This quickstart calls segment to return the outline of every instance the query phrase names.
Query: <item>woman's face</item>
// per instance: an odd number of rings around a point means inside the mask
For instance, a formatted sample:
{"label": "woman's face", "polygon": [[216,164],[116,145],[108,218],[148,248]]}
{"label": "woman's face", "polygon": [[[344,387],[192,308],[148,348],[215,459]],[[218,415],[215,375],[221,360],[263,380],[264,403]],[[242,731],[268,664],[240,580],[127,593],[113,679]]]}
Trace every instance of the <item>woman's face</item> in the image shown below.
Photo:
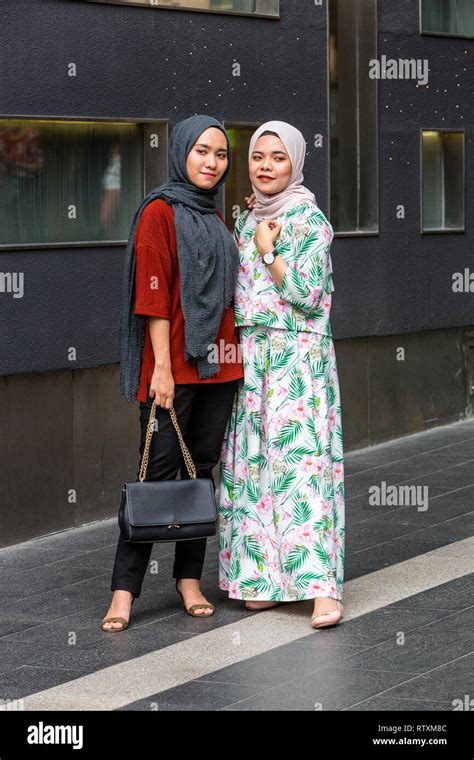
{"label": "woman's face", "polygon": [[228,156],[227,141],[223,132],[219,129],[214,127],[210,127],[201,134],[194,145],[189,154],[186,163],[186,171],[190,182],[202,189],[212,189],[224,175],[228,165]]}
{"label": "woman's face", "polygon": [[280,192],[288,186],[292,173],[292,165],[283,143],[276,135],[264,135],[257,140],[250,158],[249,167],[249,173],[252,184],[262,193],[272,195]]}

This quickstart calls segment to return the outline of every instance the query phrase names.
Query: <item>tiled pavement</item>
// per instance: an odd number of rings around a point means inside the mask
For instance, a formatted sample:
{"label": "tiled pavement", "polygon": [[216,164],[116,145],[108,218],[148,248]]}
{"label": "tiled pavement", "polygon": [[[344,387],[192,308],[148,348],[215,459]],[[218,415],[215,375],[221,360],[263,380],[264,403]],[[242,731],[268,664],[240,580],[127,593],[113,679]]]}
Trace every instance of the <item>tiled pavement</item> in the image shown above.
{"label": "tiled pavement", "polygon": [[[148,574],[140,599],[135,602],[129,630],[115,635],[102,632],[99,625],[110,601],[110,578],[119,527],[114,519],[0,550],[0,699],[24,698],[25,709],[186,710],[453,710],[453,701],[474,694],[473,620],[474,572],[472,509],[474,490],[474,421],[466,421],[346,455],[346,561],[344,594],[345,620],[340,626],[316,632],[309,627],[310,602],[287,605],[261,613],[250,612],[217,589],[217,554],[215,538],[209,541],[203,584],[207,596],[219,606],[214,617],[200,621],[185,615],[171,579],[173,544],[154,545],[152,559],[158,559],[159,574]],[[408,506],[369,506],[368,490],[381,484],[428,486],[429,509]]]}

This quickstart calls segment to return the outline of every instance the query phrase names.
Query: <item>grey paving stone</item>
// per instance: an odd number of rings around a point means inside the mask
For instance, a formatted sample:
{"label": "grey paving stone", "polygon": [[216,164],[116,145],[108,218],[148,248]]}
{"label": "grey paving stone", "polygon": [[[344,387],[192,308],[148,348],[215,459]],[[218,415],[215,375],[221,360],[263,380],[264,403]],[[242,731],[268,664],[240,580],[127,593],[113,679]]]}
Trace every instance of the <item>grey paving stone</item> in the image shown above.
{"label": "grey paving stone", "polygon": [[444,630],[436,624],[431,624],[410,632],[401,631],[405,634],[404,643],[397,643],[398,639],[395,633],[391,639],[354,655],[345,665],[349,668],[358,668],[366,670],[379,670],[412,673],[422,673],[472,651],[473,641],[472,635],[469,631],[461,630],[454,636],[452,629]]}
{"label": "grey paving stone", "polygon": [[[135,706],[142,705],[141,709],[150,710],[150,703],[157,705],[158,710],[163,709],[160,705],[166,705],[168,710],[178,707],[190,708],[195,705],[199,705],[199,710],[218,710],[232,702],[247,698],[260,693],[264,690],[255,683],[250,684],[214,683],[194,680],[170,690],[166,690],[139,702]],[[131,703],[132,709],[135,703]],[[130,706],[128,704],[126,708],[128,710]]]}
{"label": "grey paving stone", "polygon": [[0,675],[0,699],[18,699],[78,678],[85,674],[77,670],[53,668],[48,669],[28,666],[24,666]]}
{"label": "grey paving stone", "polygon": [[410,699],[400,699],[390,696],[391,692],[389,694],[369,699],[350,707],[344,709],[348,711],[398,711],[405,712],[428,711],[447,711],[451,712],[453,709],[451,702],[436,702],[430,699],[426,700]]}
{"label": "grey paving stone", "polygon": [[474,573],[454,580],[448,583],[439,585],[427,590],[401,600],[393,604],[391,608],[428,608],[444,610],[460,610],[468,608],[472,606],[474,595]]}
{"label": "grey paving stone", "polygon": [[[428,673],[423,674],[391,690],[389,696],[400,699],[432,700],[442,702],[450,702],[452,710],[456,704],[463,705],[474,699],[474,653],[443,665]],[[471,705],[469,709],[473,710]]]}
{"label": "grey paving stone", "polygon": [[404,673],[364,670],[353,670],[342,667],[325,667],[313,672],[304,678],[297,678],[280,686],[264,690],[259,695],[231,703],[222,709],[237,711],[262,710],[279,711],[283,710],[298,711],[341,710],[361,700],[374,696],[390,687],[406,680],[408,676]]}

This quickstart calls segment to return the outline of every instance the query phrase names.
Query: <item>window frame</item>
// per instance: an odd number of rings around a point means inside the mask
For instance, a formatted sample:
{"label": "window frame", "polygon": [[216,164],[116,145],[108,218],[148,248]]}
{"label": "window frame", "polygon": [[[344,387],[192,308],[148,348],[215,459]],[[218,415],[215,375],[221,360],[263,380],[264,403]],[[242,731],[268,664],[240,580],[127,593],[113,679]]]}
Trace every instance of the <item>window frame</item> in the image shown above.
{"label": "window frame", "polygon": [[[158,119],[146,118],[142,119],[84,116],[41,115],[39,116],[2,114],[0,120],[7,120],[12,119],[30,121],[68,122],[113,123],[124,123],[141,125],[145,128],[143,138],[144,144],[142,170],[142,184],[141,191],[144,197],[147,193],[147,186],[155,186],[168,180],[169,174],[169,159],[168,155],[169,133],[169,119]],[[113,241],[72,241],[37,243],[12,243],[0,244],[0,253],[11,250],[63,249],[68,248],[92,248],[103,247],[126,246],[128,241],[125,239]],[[145,145],[147,125],[152,126],[157,125],[163,128],[165,145],[159,148],[162,159],[164,153],[164,161],[159,161],[154,175],[147,163]],[[155,175],[156,180],[152,181]]]}
{"label": "window frame", "polygon": [[144,9],[153,8],[153,10],[178,11],[202,13],[209,14],[246,17],[251,18],[260,18],[270,20],[280,20],[281,16],[280,12],[281,6],[281,0],[275,0],[278,5],[278,9],[276,13],[263,13],[228,10],[210,9],[180,6],[171,6],[155,5],[145,1],[143,4],[136,3],[125,0],[79,0],[83,2],[101,4],[115,4],[124,7],[134,7]]}
{"label": "window frame", "polygon": [[463,34],[447,32],[441,32],[425,30],[423,27],[423,0],[419,0],[419,31],[420,35],[424,35],[433,36],[453,38],[464,39],[474,39],[474,34]]}
{"label": "window frame", "polygon": [[[265,122],[259,121],[241,121],[230,119],[221,119],[223,124],[226,129],[239,128],[249,128],[255,130]],[[222,190],[222,203],[223,215],[225,215],[226,201],[226,195],[227,191],[226,184],[228,183],[224,183]],[[241,211],[241,213],[246,210],[245,206]],[[235,225],[235,220],[234,221],[234,227]]]}
{"label": "window frame", "polygon": [[[419,134],[419,175],[420,201],[419,205],[420,211],[420,235],[426,235],[449,234],[465,234],[466,230],[466,129],[457,127],[420,127]],[[441,133],[446,132],[453,133],[451,132],[462,133],[463,137],[463,156],[462,177],[463,199],[463,227],[432,229],[424,229],[423,176],[423,132],[428,131]]]}
{"label": "window frame", "polygon": [[[330,30],[329,5],[329,0],[327,0],[326,5],[326,91],[327,125],[326,139],[327,143],[327,200],[328,218],[331,219],[331,142],[330,83],[330,43],[329,34]],[[377,180],[376,205],[377,229],[373,230],[334,231],[334,237],[376,237],[380,236],[380,183],[379,171],[380,167],[379,152],[379,81],[377,78],[375,89],[375,106],[374,110],[377,115],[375,126],[375,139],[377,148],[376,153],[376,176]],[[378,36],[378,31],[379,5],[378,0],[376,0],[376,10],[377,28],[375,38],[375,58],[378,58],[379,45]]]}

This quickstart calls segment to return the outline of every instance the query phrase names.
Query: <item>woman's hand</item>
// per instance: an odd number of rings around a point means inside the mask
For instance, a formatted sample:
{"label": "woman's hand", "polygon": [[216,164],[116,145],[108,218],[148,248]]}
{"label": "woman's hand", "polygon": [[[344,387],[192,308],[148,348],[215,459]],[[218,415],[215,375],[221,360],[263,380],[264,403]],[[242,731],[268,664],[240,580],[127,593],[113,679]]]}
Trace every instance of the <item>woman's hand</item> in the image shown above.
{"label": "woman's hand", "polygon": [[149,395],[153,398],[155,398],[157,405],[166,409],[171,409],[173,405],[175,386],[174,379],[171,371],[171,367],[155,367],[150,384]]}
{"label": "woman's hand", "polygon": [[250,196],[246,196],[245,199],[248,210],[252,210],[255,205],[256,201],[256,196],[253,192]]}
{"label": "woman's hand", "polygon": [[259,252],[262,255],[273,248],[283,226],[275,221],[277,220],[263,220],[258,225],[254,237],[254,241]]}

